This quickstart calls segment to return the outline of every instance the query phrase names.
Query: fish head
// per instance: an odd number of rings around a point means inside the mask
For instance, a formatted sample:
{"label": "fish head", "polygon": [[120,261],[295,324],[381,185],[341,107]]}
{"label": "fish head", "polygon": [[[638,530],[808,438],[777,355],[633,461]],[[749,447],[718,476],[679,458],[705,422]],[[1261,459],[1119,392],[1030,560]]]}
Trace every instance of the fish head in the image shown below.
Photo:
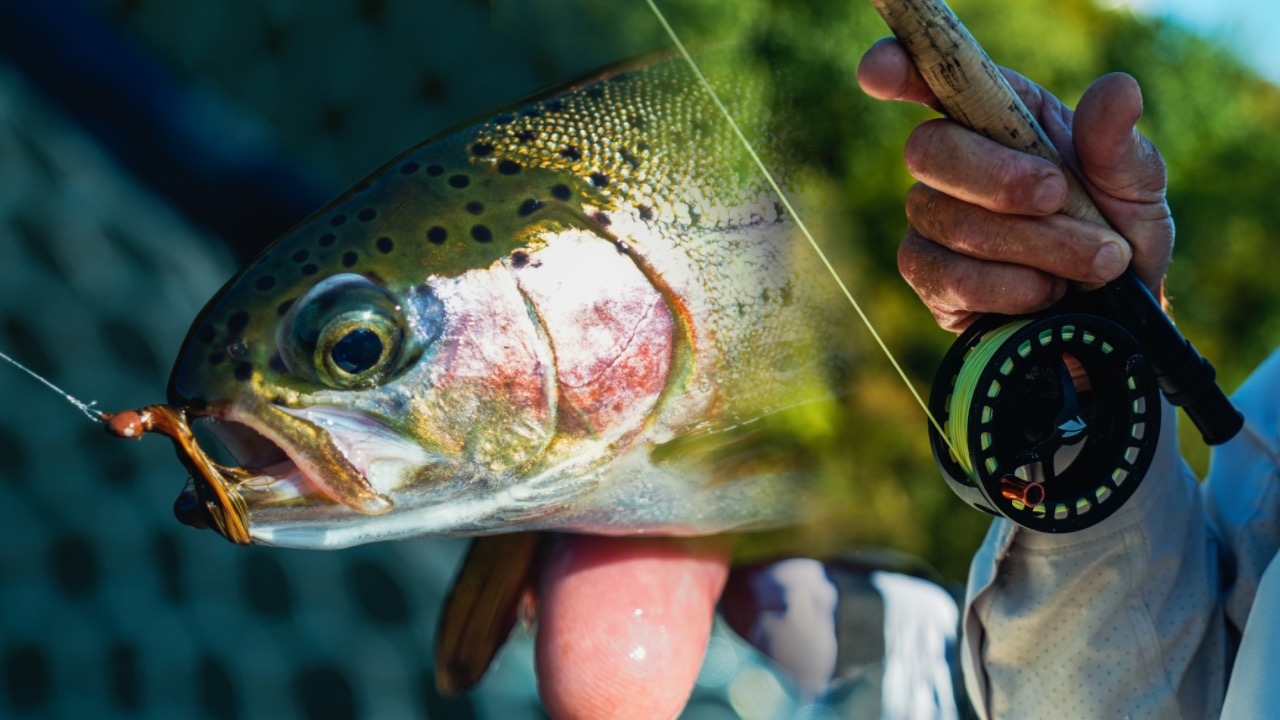
{"label": "fish head", "polygon": [[[198,427],[205,426],[234,458],[235,477],[226,484],[242,499],[254,541],[279,544],[355,543],[368,540],[357,528],[399,506],[430,508],[431,517],[392,518],[426,533],[465,528],[467,508],[503,490],[552,441],[557,425],[554,361],[548,339],[516,279],[552,238],[579,233],[598,238],[602,228],[580,209],[591,186],[550,168],[530,167],[492,157],[492,149],[471,135],[458,135],[410,150],[279,239],[216,294],[192,326],[170,378],[167,399]],[[190,485],[176,507],[185,523],[200,524],[205,511]],[[281,539],[307,526],[328,538],[345,526],[345,540]]]}

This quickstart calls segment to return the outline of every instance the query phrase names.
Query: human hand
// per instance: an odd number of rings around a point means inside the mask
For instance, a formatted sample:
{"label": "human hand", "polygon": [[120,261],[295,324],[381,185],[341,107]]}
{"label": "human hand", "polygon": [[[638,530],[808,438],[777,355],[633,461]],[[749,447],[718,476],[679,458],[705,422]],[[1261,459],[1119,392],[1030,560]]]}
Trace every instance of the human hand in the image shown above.
{"label": "human hand", "polygon": [[[1039,310],[1061,299],[1070,280],[1094,283],[1110,281],[1121,274],[1131,261],[1136,273],[1158,298],[1172,251],[1174,227],[1165,197],[1166,169],[1158,151],[1135,127],[1143,108],[1140,88],[1132,77],[1120,73],[1102,76],[1086,91],[1074,113],[1044,89],[1006,69],[1005,75],[1080,179],[1115,231],[1057,213],[1067,197],[1063,171],[1048,161],[1006,148],[943,118],[918,125],[909,138],[904,152],[907,168],[919,182],[909,190],[906,203],[909,230],[899,250],[899,270],[945,329],[960,333],[983,313],[1019,314]],[[877,99],[925,103],[937,109],[937,101],[898,42],[888,38],[875,44],[862,58],[857,77],[863,90]]]}

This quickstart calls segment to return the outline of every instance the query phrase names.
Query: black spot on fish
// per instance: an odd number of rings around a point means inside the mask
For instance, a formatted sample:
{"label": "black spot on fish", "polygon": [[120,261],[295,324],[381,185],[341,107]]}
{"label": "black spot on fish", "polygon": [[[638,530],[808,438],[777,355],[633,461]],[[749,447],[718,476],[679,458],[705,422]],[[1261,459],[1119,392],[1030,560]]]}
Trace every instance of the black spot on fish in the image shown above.
{"label": "black spot on fish", "polygon": [[308,263],[301,268],[301,273],[305,276],[310,276],[316,274],[319,270],[318,266],[312,263]]}
{"label": "black spot on fish", "polygon": [[619,150],[618,153],[622,160],[633,167],[636,167],[641,163],[638,157],[628,150],[624,148]]}
{"label": "black spot on fish", "polygon": [[497,168],[500,173],[504,175],[511,175],[518,174],[522,169],[520,163],[510,160],[503,160],[498,164]]}
{"label": "black spot on fish", "polygon": [[249,314],[244,311],[239,311],[232,314],[227,321],[227,327],[228,335],[233,337],[239,335],[245,328],[249,321]]}
{"label": "black spot on fish", "polygon": [[646,127],[649,121],[642,115],[634,114],[629,116],[627,120],[630,125],[637,129],[642,129]]}
{"label": "black spot on fish", "polygon": [[762,301],[766,303],[770,301],[771,296],[768,288],[764,288],[761,293],[760,297]]}
{"label": "black spot on fish", "polygon": [[373,220],[377,215],[377,211],[372,208],[363,208],[358,215],[358,219],[363,222],[368,222]]}
{"label": "black spot on fish", "polygon": [[785,206],[780,202],[775,202],[776,222],[783,222],[787,214]]}
{"label": "black spot on fish", "polygon": [[303,262],[308,258],[309,254],[308,250],[303,249],[295,252],[292,256],[293,261],[297,263]]}
{"label": "black spot on fish", "polygon": [[343,266],[347,268],[353,267],[356,263],[358,259],[358,254],[353,251],[348,251],[342,255],[341,261]]}
{"label": "black spot on fish", "polygon": [[268,366],[273,372],[280,373],[286,372],[286,367],[281,356],[277,352],[270,357],[268,362]]}
{"label": "black spot on fish", "polygon": [[414,161],[410,161],[403,164],[400,168],[400,172],[406,175],[414,173],[420,169],[420,164]]}
{"label": "black spot on fish", "polygon": [[455,174],[449,178],[448,182],[450,186],[460,189],[468,187],[470,184],[470,179],[467,175],[461,174]]}
{"label": "black spot on fish", "polygon": [[201,325],[196,335],[197,339],[202,343],[209,344],[213,342],[215,338],[215,330],[213,326],[207,323]]}
{"label": "black spot on fish", "polygon": [[636,207],[640,218],[645,221],[650,221],[653,217],[652,208],[646,205],[638,205]]}
{"label": "black spot on fish", "polygon": [[690,209],[689,213],[690,219],[690,225],[698,225],[701,220],[702,214],[694,210]]}
{"label": "black spot on fish", "polygon": [[394,242],[391,237],[384,236],[377,238],[375,245],[379,251],[385,254],[392,252],[394,248]]}
{"label": "black spot on fish", "polygon": [[277,307],[276,311],[278,316],[282,316],[285,315],[295,302],[296,298],[290,298],[280,303]]}
{"label": "black spot on fish", "polygon": [[603,97],[603,89],[598,83],[588,88],[586,92],[587,96],[593,99],[599,99]]}
{"label": "black spot on fish", "polygon": [[448,234],[444,227],[438,226],[432,226],[427,232],[426,236],[429,242],[439,245],[446,241]]}
{"label": "black spot on fish", "polygon": [[557,113],[562,112],[564,108],[564,102],[557,100],[549,102],[544,105],[544,109],[548,112],[553,113]]}
{"label": "black spot on fish", "polygon": [[331,233],[326,233],[319,238],[318,243],[320,246],[325,247],[332,245],[336,240],[336,236]]}
{"label": "black spot on fish", "polygon": [[274,276],[266,275],[258,278],[254,284],[256,289],[263,291],[269,290],[276,286],[276,280]]}
{"label": "black spot on fish", "polygon": [[442,166],[433,164],[427,167],[427,174],[430,176],[438,176],[444,174],[444,169]]}
{"label": "black spot on fish", "polygon": [[597,223],[603,227],[608,227],[612,221],[606,213],[598,211],[591,216]]}
{"label": "black spot on fish", "polygon": [[589,176],[591,181],[596,187],[601,188],[607,187],[610,183],[610,179],[608,175],[600,172],[595,172]]}
{"label": "black spot on fish", "polygon": [[470,148],[471,152],[478,157],[485,157],[493,153],[493,144],[485,143],[475,143]]}
{"label": "black spot on fish", "polygon": [[529,257],[528,253],[522,250],[517,250],[511,254],[512,266],[517,269],[525,267],[529,261]]}
{"label": "black spot on fish", "polygon": [[208,364],[215,366],[219,365],[226,360],[226,356],[224,352],[216,352],[209,355],[208,360]]}
{"label": "black spot on fish", "polygon": [[477,242],[486,243],[492,241],[492,232],[486,225],[476,225],[471,228],[471,235]]}
{"label": "black spot on fish", "polygon": [[501,126],[509,124],[515,120],[514,116],[510,115],[501,115],[493,118],[492,122],[496,125]]}
{"label": "black spot on fish", "polygon": [[784,305],[790,305],[794,296],[793,288],[788,284],[783,286],[780,292],[781,296],[781,300]]}
{"label": "black spot on fish", "polygon": [[650,151],[651,147],[647,142],[643,141],[638,141],[636,144],[636,148],[637,152],[644,153]]}
{"label": "black spot on fish", "polygon": [[347,220],[347,216],[344,214],[338,214],[331,218],[329,224],[333,227],[338,227],[344,224]]}
{"label": "black spot on fish", "polygon": [[537,139],[537,133],[531,130],[527,130],[519,133],[516,137],[517,140],[523,143],[531,142]]}
{"label": "black spot on fish", "polygon": [[483,213],[484,209],[483,204],[477,201],[471,201],[466,204],[465,208],[470,214],[479,215]]}
{"label": "black spot on fish", "polygon": [[353,187],[353,192],[357,194],[361,193],[365,191],[371,186],[373,181],[369,179],[366,179],[361,181]]}
{"label": "black spot on fish", "polygon": [[581,159],[582,155],[580,150],[578,147],[571,145],[567,145],[559,150],[560,155],[572,161],[577,161]]}
{"label": "black spot on fish", "polygon": [[247,362],[240,362],[234,369],[233,374],[236,380],[242,382],[246,382],[252,377],[253,371],[253,367],[251,363]]}
{"label": "black spot on fish", "polygon": [[526,217],[539,210],[544,204],[539,200],[530,198],[522,202],[518,209],[519,216]]}
{"label": "black spot on fish", "polygon": [[566,184],[558,184],[551,187],[550,191],[553,197],[560,200],[565,201],[569,200],[571,196],[571,190]]}

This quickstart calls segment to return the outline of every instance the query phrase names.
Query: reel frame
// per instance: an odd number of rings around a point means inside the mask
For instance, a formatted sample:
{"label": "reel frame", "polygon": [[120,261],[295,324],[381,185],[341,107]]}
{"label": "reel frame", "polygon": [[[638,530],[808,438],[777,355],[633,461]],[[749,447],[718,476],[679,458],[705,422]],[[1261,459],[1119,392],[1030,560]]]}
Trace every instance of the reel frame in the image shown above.
{"label": "reel frame", "polygon": [[[969,505],[1040,532],[1072,532],[1092,526],[1118,510],[1138,487],[1153,459],[1161,428],[1161,396],[1157,379],[1137,340],[1117,322],[1091,312],[1056,312],[1025,317],[986,315],[965,332],[946,354],[933,383],[928,407],[950,435],[958,428],[952,416],[952,400],[965,361],[986,336],[1012,322],[1029,321],[998,344],[979,371],[966,412],[963,437],[952,437],[970,457],[971,474],[930,422],[930,445],[947,485]],[[1071,355],[1083,369],[1090,386],[1077,392],[1062,356]]]}

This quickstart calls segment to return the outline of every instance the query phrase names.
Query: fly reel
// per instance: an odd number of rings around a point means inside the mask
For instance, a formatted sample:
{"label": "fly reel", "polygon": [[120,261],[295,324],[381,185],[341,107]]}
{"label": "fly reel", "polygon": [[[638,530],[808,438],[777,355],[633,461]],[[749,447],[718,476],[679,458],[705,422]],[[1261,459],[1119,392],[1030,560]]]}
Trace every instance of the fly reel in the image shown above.
{"label": "fly reel", "polygon": [[1027,318],[984,316],[959,338],[944,359],[933,385],[928,407],[948,435],[945,440],[931,424],[930,436],[934,457],[952,490],[974,507],[1041,532],[1070,532],[1093,525],[1116,511],[1135,490],[1152,461],[1160,431],[1160,390],[1154,372],[1134,337],[1116,322],[1090,313],[1066,313]]}

